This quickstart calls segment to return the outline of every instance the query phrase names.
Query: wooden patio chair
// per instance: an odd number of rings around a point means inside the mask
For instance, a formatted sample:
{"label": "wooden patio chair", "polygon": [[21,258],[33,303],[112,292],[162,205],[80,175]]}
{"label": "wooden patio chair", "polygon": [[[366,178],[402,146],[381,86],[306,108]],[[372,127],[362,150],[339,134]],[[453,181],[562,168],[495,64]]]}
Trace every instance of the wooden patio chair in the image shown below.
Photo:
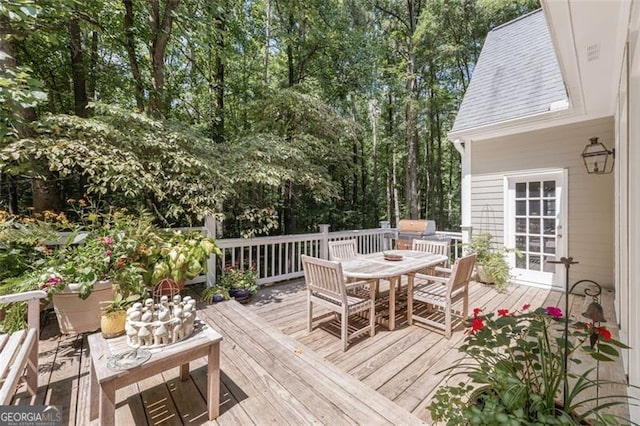
{"label": "wooden patio chair", "polygon": [[[412,242],[412,250],[417,251],[427,252],[427,253],[443,255],[449,258],[449,253],[450,245],[449,241],[426,240],[418,239],[414,239]],[[445,268],[449,266],[448,259],[440,264],[427,268],[416,276],[419,278],[424,279],[425,275],[442,275],[437,272],[436,267],[443,267]]]}
{"label": "wooden patio chair", "polygon": [[329,254],[329,259],[335,261],[346,260],[354,258],[357,256],[357,239],[346,239],[348,240],[332,241],[328,242]]}
{"label": "wooden patio chair", "polygon": [[40,324],[40,299],[46,297],[46,292],[39,290],[0,296],[0,303],[5,304],[20,302],[27,302],[27,318],[28,328],[14,332],[9,335],[5,334],[0,335],[0,383],[0,404],[5,405],[10,403],[22,379],[25,378],[26,388],[31,397],[36,394],[38,386],[38,348]]}
{"label": "wooden patio chair", "polygon": [[[348,240],[331,241],[328,243],[329,251],[329,259],[333,261],[340,261],[352,259],[358,255],[357,250],[357,239],[346,239]],[[375,286],[375,294],[377,295],[379,287],[379,280],[370,280],[366,282],[371,286]]]}
{"label": "wooden patio chair", "polygon": [[[411,325],[414,320],[433,327],[443,332],[447,339],[451,338],[453,307],[454,303],[462,299],[462,320],[466,321],[468,314],[468,303],[469,295],[468,286],[477,256],[473,254],[456,260],[451,270],[443,268],[436,268],[440,271],[449,273],[447,277],[437,276],[426,276],[428,280],[426,284],[412,286],[410,281],[408,292],[408,324]],[[427,304],[427,316],[414,315],[413,303],[416,300]]]}
{"label": "wooden patio chair", "polygon": [[[340,315],[341,325],[341,338],[343,345],[343,351],[347,350],[349,339],[356,337],[368,331],[372,338],[375,334],[375,287],[370,285],[367,292],[363,290],[363,284],[369,284],[365,281],[347,283],[344,278],[341,263],[334,261],[330,261],[301,255],[307,289],[307,319],[308,331],[312,331],[313,313],[313,304],[315,303],[328,309]],[[351,315],[365,312],[369,310],[369,325],[350,334],[348,320]]]}

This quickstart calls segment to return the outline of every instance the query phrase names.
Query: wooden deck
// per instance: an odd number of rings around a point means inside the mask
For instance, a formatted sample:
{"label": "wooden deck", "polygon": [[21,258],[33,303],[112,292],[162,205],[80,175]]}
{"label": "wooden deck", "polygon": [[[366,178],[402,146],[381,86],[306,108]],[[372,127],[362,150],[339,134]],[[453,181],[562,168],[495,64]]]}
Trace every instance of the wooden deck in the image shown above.
{"label": "wooden deck", "polygon": [[[217,326],[225,337],[221,346],[221,416],[214,422],[206,421],[206,367],[204,358],[192,363],[190,380],[180,382],[178,367],[120,390],[116,394],[116,424],[218,424],[385,423],[378,412],[371,411],[371,422],[364,422],[361,411],[349,416],[347,406],[327,412],[326,417],[300,417],[298,404],[311,405],[307,388],[299,384],[311,378],[290,376],[289,370],[299,368],[288,362],[277,361],[286,355],[278,348],[267,349],[260,343],[261,335],[252,336],[244,330],[240,316],[235,320],[220,317],[216,305],[201,307],[200,317]],[[328,318],[309,334],[306,329],[306,315],[304,282],[297,281],[262,289],[244,309],[266,323],[264,327],[289,335],[289,351],[297,355],[304,354],[315,361],[330,365],[324,374],[344,373],[345,383],[355,379],[382,397],[428,423],[430,419],[427,406],[434,392],[444,379],[440,371],[459,357],[457,349],[465,334],[459,327],[450,340],[419,325],[408,326],[400,310],[394,332],[380,325],[374,338],[364,336],[352,344],[347,352],[342,351],[338,323]],[[35,398],[27,398],[24,392],[18,392],[15,404],[53,404],[63,407],[64,424],[77,425],[89,424],[89,360],[86,336],[59,336],[55,316],[51,313],[41,335],[39,391]],[[488,311],[503,308],[520,308],[524,303],[534,306],[563,305],[563,293],[512,284],[505,293],[498,293],[491,287],[473,283],[470,288],[470,308],[480,307]],[[575,297],[573,316],[578,316],[584,299]],[[613,318],[613,308],[605,305],[606,318]],[[622,370],[611,370],[610,375],[623,379]],[[610,296],[604,300],[613,305]]]}

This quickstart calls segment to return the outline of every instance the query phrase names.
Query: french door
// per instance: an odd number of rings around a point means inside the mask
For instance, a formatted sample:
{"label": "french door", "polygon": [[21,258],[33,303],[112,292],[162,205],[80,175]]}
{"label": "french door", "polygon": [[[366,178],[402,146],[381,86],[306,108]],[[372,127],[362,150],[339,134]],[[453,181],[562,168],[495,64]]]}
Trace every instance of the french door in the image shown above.
{"label": "french door", "polygon": [[517,249],[508,256],[516,280],[547,286],[562,286],[562,269],[548,262],[567,255],[567,231],[566,170],[559,171],[512,176],[507,177],[507,191],[505,225],[505,242],[507,247]]}

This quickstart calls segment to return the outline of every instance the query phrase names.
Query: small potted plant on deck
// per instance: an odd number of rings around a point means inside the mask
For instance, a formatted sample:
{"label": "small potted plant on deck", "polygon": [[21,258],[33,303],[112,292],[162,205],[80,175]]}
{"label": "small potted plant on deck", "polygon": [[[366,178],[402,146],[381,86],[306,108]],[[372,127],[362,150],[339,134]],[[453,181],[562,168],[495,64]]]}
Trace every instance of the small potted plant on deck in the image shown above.
{"label": "small potted plant on deck", "polygon": [[[505,256],[510,250],[503,247],[499,248],[494,247],[492,240],[493,236],[488,233],[483,233],[473,237],[468,247],[468,251],[476,254],[477,258],[476,269],[478,280],[486,284],[495,284],[497,291],[503,291],[507,284],[510,278],[510,268]],[[516,251],[516,256],[521,255]]]}
{"label": "small potted plant on deck", "polygon": [[148,260],[148,280],[150,285],[157,288],[159,292],[165,292],[165,286],[182,290],[186,280],[194,278],[207,272],[207,262],[212,253],[221,254],[219,249],[212,238],[203,235],[199,232],[185,232],[175,231],[164,236],[164,241],[159,245],[153,248]]}
{"label": "small potted plant on deck", "polygon": [[258,274],[254,265],[241,269],[229,265],[224,269],[224,273],[215,286],[205,289],[202,296],[205,301],[211,300],[212,301],[222,298],[227,299],[232,298],[241,303],[245,303],[249,301],[252,296],[258,289]]}

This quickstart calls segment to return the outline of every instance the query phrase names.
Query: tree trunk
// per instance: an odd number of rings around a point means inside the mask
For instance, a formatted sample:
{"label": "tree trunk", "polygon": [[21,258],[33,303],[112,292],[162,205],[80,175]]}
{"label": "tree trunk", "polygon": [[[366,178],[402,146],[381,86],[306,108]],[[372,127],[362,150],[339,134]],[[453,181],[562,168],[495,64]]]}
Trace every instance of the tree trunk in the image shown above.
{"label": "tree trunk", "polygon": [[90,61],[87,85],[87,89],[89,98],[96,102],[96,90],[97,78],[96,71],[98,59],[98,34],[97,30],[92,32],[91,44]]}
{"label": "tree trunk", "polygon": [[151,32],[150,54],[151,58],[153,86],[150,94],[149,111],[153,117],[159,117],[166,116],[167,112],[164,102],[164,62],[166,50],[171,33],[173,20],[173,13],[179,4],[181,0],[165,0],[163,13],[160,12],[160,0],[149,0],[149,21]]}
{"label": "tree trunk", "polygon": [[215,143],[224,143],[225,139],[224,129],[225,125],[224,114],[224,91],[225,87],[224,78],[225,71],[224,66],[224,51],[225,43],[226,19],[224,11],[219,11],[214,22],[216,30],[216,38],[215,43],[216,47],[215,62],[214,89],[215,94],[214,109],[214,113],[212,127],[213,139]]}
{"label": "tree trunk", "polygon": [[405,107],[407,150],[406,179],[405,190],[405,199],[408,218],[413,219],[419,219],[418,165],[418,157],[419,153],[417,125],[417,102],[415,101],[416,95],[415,55],[413,43],[413,34],[415,33],[416,13],[413,0],[407,0],[409,31],[407,36],[408,42],[408,56],[406,74],[406,83],[407,101]]}
{"label": "tree trunk", "polygon": [[88,100],[86,86],[85,68],[83,59],[82,40],[78,18],[72,18],[68,24],[70,40],[71,63],[73,87],[74,99],[74,109],[77,116],[85,118],[89,115],[87,110]]}
{"label": "tree trunk", "polygon": [[133,24],[134,24],[133,4],[132,0],[123,0],[125,8],[124,25],[125,41],[125,45],[133,78],[134,78],[135,92],[136,105],[139,112],[144,112],[144,85],[136,54],[135,45],[135,41]]}
{"label": "tree trunk", "polygon": [[379,111],[376,100],[372,100],[369,104],[369,113],[372,129],[373,159],[373,189],[372,187],[373,209],[374,213],[373,218],[374,223],[378,225],[379,219],[379,184],[377,142],[377,123]]}
{"label": "tree trunk", "polygon": [[268,84],[268,70],[270,51],[269,53],[270,45],[270,29],[271,7],[271,0],[266,0],[265,23],[265,42],[263,64],[263,81],[266,87]]}

